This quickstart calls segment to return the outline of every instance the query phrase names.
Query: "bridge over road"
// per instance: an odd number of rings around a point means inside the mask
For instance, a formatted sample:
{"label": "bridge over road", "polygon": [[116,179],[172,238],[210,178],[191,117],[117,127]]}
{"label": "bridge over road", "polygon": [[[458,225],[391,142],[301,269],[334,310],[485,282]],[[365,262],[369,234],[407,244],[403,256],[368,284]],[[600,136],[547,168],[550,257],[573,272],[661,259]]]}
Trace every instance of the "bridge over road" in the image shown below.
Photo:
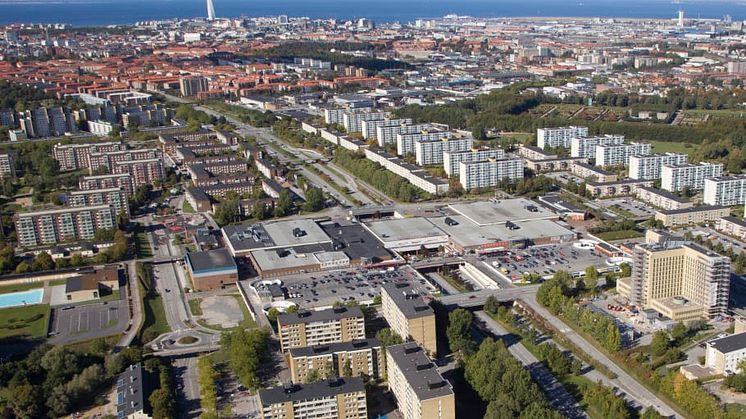
{"label": "bridge over road", "polygon": [[506,302],[524,298],[530,296],[535,295],[540,285],[527,285],[525,286],[520,286],[503,289],[486,289],[470,292],[444,296],[439,300],[447,307],[454,307],[473,308],[483,306],[487,298],[492,295],[496,298],[498,302]]}

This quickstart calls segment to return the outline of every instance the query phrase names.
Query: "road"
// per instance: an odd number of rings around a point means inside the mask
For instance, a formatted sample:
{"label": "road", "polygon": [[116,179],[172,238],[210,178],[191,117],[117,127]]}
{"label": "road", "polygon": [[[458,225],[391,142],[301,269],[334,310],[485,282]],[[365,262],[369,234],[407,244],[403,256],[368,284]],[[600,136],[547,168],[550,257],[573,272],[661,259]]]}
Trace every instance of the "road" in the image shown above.
{"label": "road", "polygon": [[443,296],[440,300],[445,306],[456,306],[466,308],[482,306],[488,297],[492,295],[500,302],[506,302],[528,297],[534,296],[539,286],[537,285],[528,285],[526,286],[509,288],[505,289],[486,289],[472,292]]}
{"label": "road", "polygon": [[561,413],[565,416],[571,419],[578,418],[586,418],[587,416],[574,398],[543,364],[532,354],[528,350],[524,345],[516,340],[498,323],[483,311],[479,311],[475,313],[477,318],[484,322],[484,325],[493,335],[498,336],[504,341],[511,355],[522,363],[527,370],[531,373],[532,377],[542,389],[552,409]]}
{"label": "road", "polygon": [[200,394],[198,382],[197,357],[192,355],[192,357],[178,358],[174,359],[173,364],[176,379],[179,383],[178,387],[179,389],[178,394],[177,407],[180,417],[191,418],[195,418],[199,417],[201,412],[200,399]]}
{"label": "road", "polygon": [[139,331],[143,320],[142,314],[143,310],[136,270],[136,264],[134,260],[127,263],[128,279],[127,293],[128,297],[128,308],[130,311],[130,327],[124,335],[120,339],[116,346],[119,348],[124,348],[130,345]]}

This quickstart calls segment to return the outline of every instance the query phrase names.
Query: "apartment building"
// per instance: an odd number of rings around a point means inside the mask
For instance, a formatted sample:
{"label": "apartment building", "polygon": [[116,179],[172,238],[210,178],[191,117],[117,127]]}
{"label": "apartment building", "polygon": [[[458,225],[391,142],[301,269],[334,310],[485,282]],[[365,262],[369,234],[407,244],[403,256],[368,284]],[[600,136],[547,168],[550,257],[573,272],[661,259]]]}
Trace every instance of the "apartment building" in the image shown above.
{"label": "apartment building", "polygon": [[680,165],[688,163],[688,155],[676,153],[666,153],[664,154],[634,155],[629,157],[628,177],[632,179],[645,180],[651,180],[660,179],[661,175],[661,168],[665,165]]}
{"label": "apartment building", "polygon": [[519,147],[518,154],[519,155],[529,160],[543,160],[554,159],[558,158],[558,154],[551,153],[546,151],[542,148],[524,144]]}
{"label": "apartment building", "polygon": [[656,211],[655,215],[655,219],[661,221],[665,227],[673,227],[687,225],[701,224],[718,220],[722,217],[730,215],[730,207],[726,206],[701,206],[693,207],[686,208]]}
{"label": "apartment building", "polygon": [[421,140],[415,142],[415,149],[416,163],[421,166],[434,165],[439,165],[443,163],[443,153],[447,151],[465,151],[471,149],[473,145],[473,138],[470,136],[461,136],[448,138],[432,140]]}
{"label": "apartment building", "polygon": [[617,196],[621,196],[636,195],[638,189],[642,187],[653,187],[653,180],[645,180],[625,179],[623,180],[605,182],[599,182],[591,180],[586,180],[586,192],[592,197],[597,198],[601,198]]}
{"label": "apartment building", "polygon": [[96,231],[103,229],[112,229],[117,227],[117,213],[113,205],[100,205],[93,206],[62,208],[30,212],[19,213],[14,216],[14,220],[19,246],[26,248],[83,240],[91,240],[94,236]]}
{"label": "apartment building", "polygon": [[84,207],[89,206],[112,205],[118,215],[123,212],[129,218],[129,204],[126,192],[121,188],[109,188],[107,189],[85,190],[69,192],[67,196],[67,205],[71,207]]}
{"label": "apartment building", "polygon": [[427,356],[422,348],[413,342],[386,347],[386,351],[388,384],[390,391],[394,394],[400,414],[406,419],[455,419],[455,398],[452,386],[437,370],[436,366]]}
{"label": "apartment building", "polygon": [[308,384],[289,384],[281,387],[259,390],[259,401],[262,419],[283,419],[304,418],[327,419],[367,419],[368,415],[365,388],[363,381],[359,378],[340,378]]}
{"label": "apartment building", "polygon": [[602,183],[618,181],[618,175],[614,172],[608,171],[594,165],[582,162],[578,162],[573,164],[571,169],[571,173],[583,179],[591,179]]}
{"label": "apartment building", "polygon": [[90,176],[84,176],[79,179],[79,190],[95,190],[117,188],[121,188],[129,198],[134,192],[133,182],[131,174],[126,173],[119,174],[113,174]]}
{"label": "apartment building", "polygon": [[523,160],[516,158],[508,158],[504,159],[489,159],[485,161],[475,162],[463,162],[459,163],[459,180],[462,186],[466,190],[477,188],[493,187],[503,181],[515,182],[524,178],[524,165]]}
{"label": "apartment building", "polygon": [[404,125],[412,125],[412,118],[395,119],[397,118],[385,118],[378,120],[368,120],[362,121],[361,126],[361,131],[363,138],[368,139],[378,139],[378,134],[377,129],[379,126],[388,127],[398,127]]}
{"label": "apartment building", "polygon": [[649,243],[636,245],[634,251],[634,265],[631,278],[619,279],[617,287],[618,291],[629,299],[631,303],[644,309],[650,308],[675,321],[685,321],[727,314],[730,285],[730,259],[691,243],[665,239],[659,243]]}
{"label": "apartment building", "polygon": [[570,148],[572,138],[580,138],[588,136],[588,127],[579,127],[571,126],[569,127],[543,128],[537,129],[537,146],[542,149],[553,148]]}
{"label": "apartment building", "polygon": [[505,159],[505,153],[503,149],[498,149],[480,148],[478,149],[474,149],[459,151],[443,151],[443,163],[445,171],[449,177],[459,176],[459,162],[467,162],[482,161],[490,159]]}
{"label": "apartment building", "polygon": [[397,135],[401,134],[405,135],[418,133],[424,130],[432,129],[432,124],[401,124],[397,126],[389,125],[381,125],[376,128],[376,139],[379,146],[383,147],[388,144],[396,144]]}
{"label": "apartment building", "polygon": [[570,143],[571,157],[576,157],[592,159],[596,157],[596,146],[603,145],[619,145],[623,144],[625,139],[624,136],[618,135],[604,135],[606,136],[588,137],[572,137]]}
{"label": "apartment building", "polygon": [[190,76],[188,77],[182,77],[179,81],[180,87],[180,91],[183,97],[187,97],[196,96],[198,93],[209,90],[209,82],[207,78],[200,76]]}
{"label": "apartment building", "polygon": [[651,152],[651,145],[648,143],[640,143],[634,142],[629,144],[613,145],[598,145],[595,149],[595,164],[602,167],[613,166],[627,166],[631,156],[649,155]]}
{"label": "apartment building", "polygon": [[709,178],[704,180],[703,202],[708,205],[716,205],[720,206],[725,205],[730,206],[746,204],[746,175],[740,175],[738,176],[725,176]]}
{"label": "apartment building", "polygon": [[89,154],[89,165],[88,167],[92,173],[101,168],[105,168],[109,173],[114,173],[115,167],[118,163],[156,159],[163,160],[163,154],[160,150],[154,149],[137,149],[135,150],[127,150],[107,152],[102,153],[98,152]]}
{"label": "apartment building", "polygon": [[410,283],[387,283],[381,289],[382,311],[385,319],[393,331],[397,333],[403,340],[411,339],[419,344],[430,356],[437,357],[437,349],[435,315],[433,310],[424,299],[424,294],[419,291]]}
{"label": "apartment building", "polygon": [[665,210],[679,210],[693,207],[693,202],[659,189],[652,187],[642,186],[637,189],[636,196],[639,200],[658,208]]}
{"label": "apartment building", "polygon": [[288,358],[292,382],[297,383],[305,382],[310,371],[315,370],[322,379],[345,376],[360,377],[368,377],[374,379],[382,379],[385,375],[385,361],[381,344],[375,338],[355,341],[334,343],[327,345],[310,346],[290,349]]}
{"label": "apartment building", "polygon": [[153,185],[162,181],[164,176],[164,171],[162,158],[155,158],[153,159],[113,162],[112,172],[115,174],[127,174],[131,175],[133,190],[144,185]]}
{"label": "apartment building", "polygon": [[401,159],[382,151],[368,149],[364,149],[365,157],[370,160],[379,164],[393,173],[404,178],[413,185],[431,194],[443,194],[448,192],[449,188],[449,184],[447,180],[441,178],[430,176],[421,167],[410,164]]}
{"label": "apartment building", "polygon": [[58,161],[60,166],[60,171],[69,171],[78,170],[91,167],[90,160],[91,154],[111,153],[126,150],[126,145],[119,142],[103,142],[105,143],[83,144],[56,144],[53,148],[53,158]]}
{"label": "apartment building", "polygon": [[280,336],[281,350],[286,353],[292,348],[321,345],[365,339],[364,317],[359,307],[340,307],[318,311],[300,311],[296,313],[283,313],[278,315],[277,323]]}
{"label": "apartment building", "polygon": [[266,160],[262,159],[255,159],[255,164],[260,173],[269,179],[273,179],[277,176],[279,172],[277,168],[270,162]]}
{"label": "apartment building", "polygon": [[450,138],[453,136],[453,132],[439,129],[426,129],[416,132],[418,133],[404,134],[396,134],[397,155],[402,156],[415,153],[415,143],[419,141],[425,141],[438,140]]}
{"label": "apartment building", "polygon": [[16,162],[18,153],[13,150],[2,152],[0,154],[0,178],[16,178]]}
{"label": "apartment building", "polygon": [[737,238],[740,240],[746,240],[746,221],[740,218],[727,216],[721,218],[718,222],[716,226],[717,230],[722,232],[726,234]]}
{"label": "apartment building", "polygon": [[382,120],[391,116],[390,112],[378,111],[363,111],[361,112],[356,110],[354,111],[347,111],[343,113],[342,119],[342,123],[347,133],[362,132],[362,121]]}
{"label": "apartment building", "polygon": [[742,373],[741,364],[746,357],[746,332],[743,333],[738,333],[709,341],[706,344],[705,365],[713,370],[715,374],[724,374],[726,375]]}
{"label": "apartment building", "polygon": [[703,162],[698,164],[664,165],[661,169],[661,189],[673,192],[678,192],[687,188],[690,190],[702,190],[704,187],[704,179],[712,177],[719,177],[723,175],[723,164],[719,163],[709,163]]}

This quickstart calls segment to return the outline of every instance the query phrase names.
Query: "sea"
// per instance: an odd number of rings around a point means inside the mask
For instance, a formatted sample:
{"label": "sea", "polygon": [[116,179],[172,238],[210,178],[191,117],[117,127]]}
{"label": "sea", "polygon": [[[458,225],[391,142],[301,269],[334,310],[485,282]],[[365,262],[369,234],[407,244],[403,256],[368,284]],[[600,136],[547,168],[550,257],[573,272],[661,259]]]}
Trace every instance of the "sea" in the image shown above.
{"label": "sea", "polygon": [[[365,17],[376,22],[393,22],[408,23],[420,18],[437,18],[448,14],[467,15],[477,17],[597,17],[662,18],[674,19],[680,9],[684,10],[687,18],[721,19],[727,15],[735,21],[746,20],[746,0],[514,0],[213,0],[217,16],[227,18],[287,15],[293,17],[352,19]],[[139,21],[205,17],[206,13],[206,0],[0,0],[0,24],[17,23],[64,23],[76,26],[98,26],[118,24],[131,24]]]}

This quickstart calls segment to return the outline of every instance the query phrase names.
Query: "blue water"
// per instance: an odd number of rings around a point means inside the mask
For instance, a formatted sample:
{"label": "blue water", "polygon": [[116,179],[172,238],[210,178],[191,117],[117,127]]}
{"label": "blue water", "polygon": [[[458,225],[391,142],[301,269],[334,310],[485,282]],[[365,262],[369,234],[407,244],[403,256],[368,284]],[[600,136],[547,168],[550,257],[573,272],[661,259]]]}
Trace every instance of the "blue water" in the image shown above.
{"label": "blue water", "polygon": [[[315,18],[331,18],[346,19],[364,17],[380,22],[410,22],[418,18],[437,17],[452,13],[482,17],[546,16],[674,18],[680,6],[684,9],[687,17],[720,18],[729,13],[734,20],[746,20],[746,0],[684,0],[678,5],[669,0],[423,0],[214,0],[217,17],[262,16],[274,16],[282,14]],[[76,25],[99,25],[133,23],[137,21],[176,18],[204,17],[206,13],[205,0],[0,0],[0,23],[66,23]]]}
{"label": "blue water", "polygon": [[6,308],[27,305],[38,304],[42,302],[44,289],[40,288],[26,291],[4,294],[0,294],[0,308]]}

